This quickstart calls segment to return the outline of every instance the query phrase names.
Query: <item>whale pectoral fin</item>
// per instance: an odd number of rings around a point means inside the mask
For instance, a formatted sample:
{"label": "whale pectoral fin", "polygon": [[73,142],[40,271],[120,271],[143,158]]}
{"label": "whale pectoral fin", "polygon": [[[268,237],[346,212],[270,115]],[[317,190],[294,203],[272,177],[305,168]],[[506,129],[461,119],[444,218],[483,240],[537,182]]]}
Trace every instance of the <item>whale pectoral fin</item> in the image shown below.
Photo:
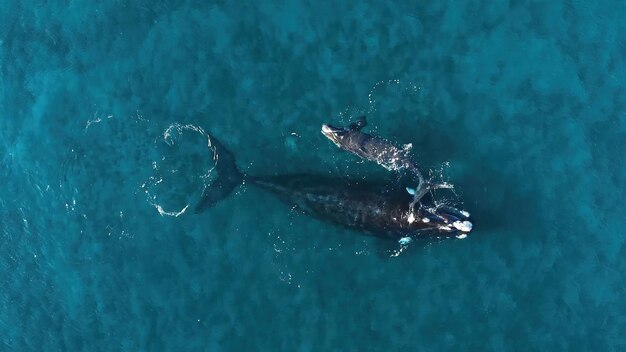
{"label": "whale pectoral fin", "polygon": [[367,124],[366,116],[360,116],[356,121],[350,124],[348,128],[353,131],[359,131],[364,128]]}

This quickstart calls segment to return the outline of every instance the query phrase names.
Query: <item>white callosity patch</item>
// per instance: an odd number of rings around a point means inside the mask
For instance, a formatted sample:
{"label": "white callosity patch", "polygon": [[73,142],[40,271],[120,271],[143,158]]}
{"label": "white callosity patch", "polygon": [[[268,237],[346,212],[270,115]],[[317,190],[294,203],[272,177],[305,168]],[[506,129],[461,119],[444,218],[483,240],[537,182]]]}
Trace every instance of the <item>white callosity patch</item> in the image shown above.
{"label": "white callosity patch", "polygon": [[472,230],[473,226],[473,224],[469,221],[455,221],[453,224],[454,227],[459,230],[465,232],[469,232]]}

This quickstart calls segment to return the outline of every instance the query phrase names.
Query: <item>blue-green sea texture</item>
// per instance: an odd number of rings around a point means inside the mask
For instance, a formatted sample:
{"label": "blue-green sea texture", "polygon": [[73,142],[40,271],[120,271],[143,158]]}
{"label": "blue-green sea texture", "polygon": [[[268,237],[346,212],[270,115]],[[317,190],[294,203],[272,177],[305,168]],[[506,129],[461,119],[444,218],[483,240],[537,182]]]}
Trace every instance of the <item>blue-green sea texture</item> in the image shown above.
{"label": "blue-green sea texture", "polygon": [[[0,351],[556,351],[622,351],[626,349],[626,215],[626,3],[618,1],[489,1],[471,0],[416,2],[210,1],[5,1],[0,9]],[[304,215],[250,184],[244,184],[214,208],[197,215],[192,211],[204,185],[216,175],[206,133],[212,133],[232,151],[240,168],[248,174],[316,173],[341,177],[386,177],[390,173],[339,150],[320,133],[322,123],[346,124],[361,114],[368,115],[369,131],[400,144],[412,143],[415,161],[456,186],[454,198],[473,214],[476,230],[464,240],[416,241],[395,259],[379,255],[388,243]]]}

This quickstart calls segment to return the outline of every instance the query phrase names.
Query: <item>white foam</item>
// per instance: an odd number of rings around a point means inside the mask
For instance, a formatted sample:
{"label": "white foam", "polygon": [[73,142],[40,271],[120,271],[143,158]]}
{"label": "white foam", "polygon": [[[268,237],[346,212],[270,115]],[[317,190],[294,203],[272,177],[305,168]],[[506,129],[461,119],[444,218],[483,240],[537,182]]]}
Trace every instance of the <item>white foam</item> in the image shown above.
{"label": "white foam", "polygon": [[189,204],[179,211],[165,211],[161,205],[157,204],[153,204],[153,205],[157,210],[161,216],[169,216],[178,217],[186,212],[186,211],[189,207]]}
{"label": "white foam", "polygon": [[399,244],[405,246],[403,245],[407,245],[412,242],[413,239],[412,238],[407,236],[402,238],[398,241]]}

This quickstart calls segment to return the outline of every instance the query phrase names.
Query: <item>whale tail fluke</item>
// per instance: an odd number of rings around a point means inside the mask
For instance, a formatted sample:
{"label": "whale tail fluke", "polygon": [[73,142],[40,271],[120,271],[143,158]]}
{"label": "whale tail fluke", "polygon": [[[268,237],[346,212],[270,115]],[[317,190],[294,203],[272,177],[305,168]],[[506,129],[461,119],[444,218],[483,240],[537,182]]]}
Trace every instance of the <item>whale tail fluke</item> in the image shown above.
{"label": "whale tail fluke", "polygon": [[220,201],[226,198],[235,188],[243,183],[245,176],[237,167],[233,154],[222,145],[213,135],[209,136],[210,146],[214,151],[215,167],[217,174],[217,178],[210,184],[204,187],[201,199],[195,208],[195,212],[199,213],[207,209],[212,207]]}

